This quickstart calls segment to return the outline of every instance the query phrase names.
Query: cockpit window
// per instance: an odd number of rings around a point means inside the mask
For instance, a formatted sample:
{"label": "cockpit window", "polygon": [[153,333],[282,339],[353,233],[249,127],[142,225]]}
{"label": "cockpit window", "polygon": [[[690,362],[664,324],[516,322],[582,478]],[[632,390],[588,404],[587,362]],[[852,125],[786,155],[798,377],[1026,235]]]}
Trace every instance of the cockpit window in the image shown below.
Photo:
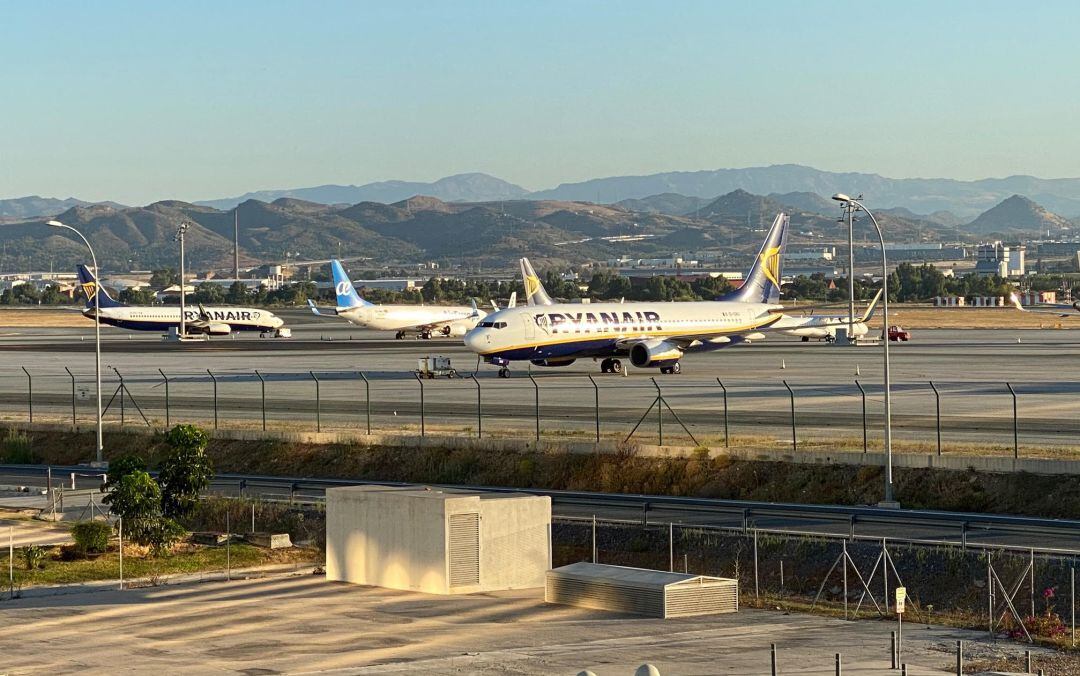
{"label": "cockpit window", "polygon": [[508,323],[504,322],[499,322],[495,323],[495,329],[501,329],[506,327]]}
{"label": "cockpit window", "polygon": [[477,326],[484,328],[488,328],[501,329],[507,326],[507,322],[501,322],[481,321]]}

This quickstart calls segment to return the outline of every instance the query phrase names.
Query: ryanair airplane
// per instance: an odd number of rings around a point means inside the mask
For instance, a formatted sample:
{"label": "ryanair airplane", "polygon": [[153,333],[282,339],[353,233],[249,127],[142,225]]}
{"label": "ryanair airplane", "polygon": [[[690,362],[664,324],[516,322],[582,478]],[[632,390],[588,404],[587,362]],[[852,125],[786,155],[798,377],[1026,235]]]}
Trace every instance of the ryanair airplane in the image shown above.
{"label": "ryanair airplane", "polygon": [[487,314],[477,309],[474,302],[473,306],[375,305],[361,298],[339,261],[331,260],[331,266],[338,307],[330,309],[320,309],[311,300],[307,301],[314,315],[338,315],[350,322],[367,329],[395,331],[398,340],[411,333],[428,340],[434,335],[462,337]]}
{"label": "ryanair airplane", "polygon": [[500,366],[499,377],[509,377],[509,363],[525,359],[538,366],[566,366],[581,358],[601,359],[601,372],[618,373],[624,370],[620,357],[628,357],[633,367],[658,369],[665,374],[681,373],[680,359],[687,352],[711,351],[765,337],[764,332],[780,331],[808,336],[835,330],[835,317],[787,317],[779,303],[782,256],[786,246],[789,218],[781,212],[775,219],[741,288],[715,301],[685,302],[553,303],[527,260],[521,261],[528,306],[502,309],[488,316],[464,336],[465,344],[488,363]]}
{"label": "ryanair airplane", "polygon": [[[95,310],[94,295],[100,290],[101,295],[99,301],[101,323],[131,330],[167,332],[170,328],[180,329],[180,308],[176,306],[129,306],[112,299],[104,289],[100,288],[92,272],[83,265],[78,265],[79,284],[87,300],[83,315],[93,320]],[[271,312],[262,309],[233,307],[217,308],[205,308],[199,305],[197,310],[185,307],[185,327],[188,334],[215,335],[227,335],[235,331],[257,331],[277,337],[288,337],[289,331],[283,328],[284,321]]]}

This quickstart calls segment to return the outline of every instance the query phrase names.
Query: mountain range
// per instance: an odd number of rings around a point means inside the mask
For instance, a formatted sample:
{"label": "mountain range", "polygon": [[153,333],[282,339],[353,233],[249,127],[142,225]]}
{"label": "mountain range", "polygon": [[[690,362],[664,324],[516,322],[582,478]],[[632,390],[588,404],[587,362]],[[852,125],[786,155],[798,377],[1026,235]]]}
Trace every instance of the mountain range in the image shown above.
{"label": "mountain range", "polygon": [[[907,209],[912,215],[951,225],[967,223],[999,202],[1015,194],[1024,195],[1050,211],[1068,217],[1080,216],[1080,178],[1043,179],[1029,176],[1015,176],[968,181],[938,178],[894,179],[870,173],[824,171],[801,165],[788,164],[771,166],[600,178],[560,185],[555,188],[531,192],[517,185],[483,173],[469,173],[445,177],[433,182],[387,181],[358,185],[331,185],[250,192],[236,197],[199,201],[194,204],[226,210],[251,199],[269,202],[282,198],[293,198],[323,204],[354,204],[367,201],[392,204],[421,194],[449,202],[488,202],[518,199],[591,202],[621,205],[632,210],[652,210],[662,195],[668,203],[661,213],[688,213],[719,195],[742,189],[752,194],[767,195],[810,212],[837,213],[828,197],[838,192],[866,195],[866,203],[880,209]],[[0,218],[29,218],[54,214],[84,201],[31,197],[0,201]],[[635,203],[649,198],[651,206]]]}

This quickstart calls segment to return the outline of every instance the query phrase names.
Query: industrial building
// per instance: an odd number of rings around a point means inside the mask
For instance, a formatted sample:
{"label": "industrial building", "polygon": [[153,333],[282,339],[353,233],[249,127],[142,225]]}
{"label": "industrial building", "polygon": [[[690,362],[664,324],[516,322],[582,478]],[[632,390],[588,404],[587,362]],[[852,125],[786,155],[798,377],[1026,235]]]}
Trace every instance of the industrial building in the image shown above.
{"label": "industrial building", "polygon": [[983,244],[977,247],[975,274],[988,276],[995,275],[1005,278],[1023,276],[1025,272],[1025,259],[1026,247],[1021,244],[1006,245],[999,241]]}

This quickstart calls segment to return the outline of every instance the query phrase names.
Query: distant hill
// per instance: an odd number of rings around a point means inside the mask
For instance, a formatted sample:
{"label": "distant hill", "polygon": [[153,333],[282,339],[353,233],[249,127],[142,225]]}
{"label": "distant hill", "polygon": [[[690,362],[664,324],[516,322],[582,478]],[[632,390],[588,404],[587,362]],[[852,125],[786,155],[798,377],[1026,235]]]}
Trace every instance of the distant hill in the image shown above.
{"label": "distant hill", "polygon": [[357,186],[325,185],[307,188],[256,191],[238,197],[195,202],[196,204],[225,210],[231,209],[241,202],[253,199],[269,202],[282,198],[290,198],[324,204],[353,204],[366,201],[390,204],[419,195],[428,195],[445,201],[466,202],[518,199],[529,193],[524,188],[482,173],[468,173],[443,178],[431,183],[400,181],[386,181]]}
{"label": "distant hill", "polygon": [[992,208],[979,215],[976,219],[963,228],[969,232],[981,234],[999,233],[1003,234],[1026,233],[1046,233],[1048,229],[1052,235],[1060,235],[1063,229],[1071,229],[1071,223],[1066,219],[1049,211],[1040,205],[1024,196],[1016,194],[1004,200]]}
{"label": "distant hill", "polygon": [[[14,220],[57,215],[73,207],[88,205],[92,203],[74,198],[60,199],[35,196],[0,200],[0,219]],[[119,207],[123,206],[109,201],[102,204]]]}
{"label": "distant hill", "polygon": [[651,213],[659,213],[673,215],[682,215],[691,214],[709,201],[700,197],[690,197],[674,193],[664,193],[657,195],[653,195],[637,199],[628,199],[620,201],[614,204],[627,210]]}
{"label": "distant hill", "polygon": [[827,216],[836,216],[841,213],[841,208],[838,202],[810,192],[793,192],[784,194],[774,193],[767,196],[778,203],[788,207],[811,213],[815,213]]}
{"label": "distant hill", "polygon": [[1012,194],[1037,195],[1040,202],[1063,213],[1080,214],[1080,178],[1042,179],[1029,176],[1017,176],[969,181],[935,178],[893,179],[874,174],[851,172],[828,172],[801,165],[786,164],[760,167],[683,172],[670,172],[641,176],[619,176],[562,184],[555,188],[532,193],[529,198],[601,201],[636,199],[667,193],[709,198],[739,189],[755,194],[765,195],[801,192],[827,196],[840,192],[855,195],[861,193],[866,195],[867,203],[880,208],[905,207],[920,215],[946,209],[965,219],[970,219]]}

